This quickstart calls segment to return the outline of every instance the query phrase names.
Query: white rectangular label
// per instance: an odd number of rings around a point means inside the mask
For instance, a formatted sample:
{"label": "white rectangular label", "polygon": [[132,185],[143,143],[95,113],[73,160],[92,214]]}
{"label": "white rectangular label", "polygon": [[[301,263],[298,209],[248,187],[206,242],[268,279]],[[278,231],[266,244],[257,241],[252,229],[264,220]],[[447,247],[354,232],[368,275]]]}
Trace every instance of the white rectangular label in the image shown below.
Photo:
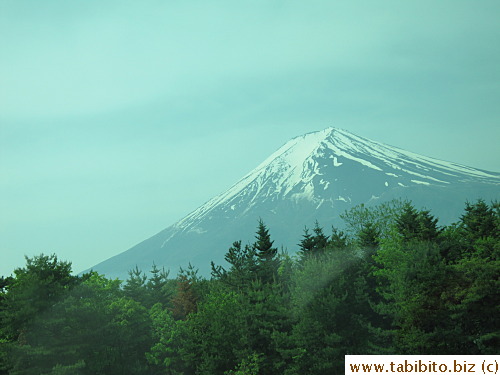
{"label": "white rectangular label", "polygon": [[425,373],[432,374],[463,374],[467,373],[482,374],[500,374],[499,367],[500,355],[345,355],[345,374],[373,374],[377,373],[390,374],[421,374]]}

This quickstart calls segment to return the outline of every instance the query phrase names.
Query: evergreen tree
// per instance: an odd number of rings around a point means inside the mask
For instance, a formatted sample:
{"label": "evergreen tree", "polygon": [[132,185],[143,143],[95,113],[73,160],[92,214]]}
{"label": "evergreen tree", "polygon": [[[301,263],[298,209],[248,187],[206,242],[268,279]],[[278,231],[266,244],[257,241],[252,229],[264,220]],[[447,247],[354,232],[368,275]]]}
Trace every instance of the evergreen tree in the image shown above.
{"label": "evergreen tree", "polygon": [[[455,264],[450,265],[450,287],[445,289],[442,297],[446,306],[451,313],[449,321],[453,327],[452,334],[446,340],[452,348],[453,353],[472,354],[497,354],[500,346],[500,332],[498,328],[498,321],[500,294],[500,259],[481,258],[477,256],[463,258]],[[500,244],[497,240],[496,247],[500,250]]]}
{"label": "evergreen tree", "polygon": [[178,276],[177,283],[178,287],[177,292],[172,301],[173,309],[172,307],[173,315],[174,319],[179,320],[185,320],[190,313],[196,312],[197,308],[198,297],[194,290],[193,284],[193,280],[188,278],[189,277],[182,273]]}
{"label": "evergreen tree", "polygon": [[0,312],[2,308],[2,303],[3,303],[6,297],[7,291],[8,293],[9,285],[13,282],[14,278],[10,276],[6,277],[0,276]]}
{"label": "evergreen tree", "polygon": [[169,305],[173,292],[173,285],[168,281],[169,271],[165,271],[164,267],[160,269],[153,263],[151,271],[150,270],[151,275],[146,285],[147,289],[149,293],[149,299],[150,301],[147,307],[152,307],[155,303],[160,303],[165,306]]}
{"label": "evergreen tree", "polygon": [[465,213],[461,218],[462,226],[466,235],[472,243],[473,242],[479,239],[488,237],[499,238],[500,236],[500,232],[498,226],[498,205],[497,203],[496,214],[494,209],[490,207],[480,198],[474,205],[466,201]]}
{"label": "evergreen tree", "polygon": [[85,374],[84,370],[85,366],[85,362],[83,361],[79,361],[71,365],[64,365],[58,364],[52,368],[52,370],[46,375],[81,375]]}
{"label": "evergreen tree", "polygon": [[423,210],[418,213],[419,231],[418,236],[419,240],[426,241],[437,242],[440,235],[443,230],[437,226],[438,219],[433,216],[428,210]]}
{"label": "evergreen tree", "polygon": [[368,250],[369,253],[373,253],[379,248],[380,242],[380,232],[376,226],[373,223],[369,222],[364,224],[360,231],[357,235],[357,244],[361,249]]}
{"label": "evergreen tree", "polygon": [[315,226],[313,230],[313,235],[310,234],[308,228],[305,228],[303,238],[299,244],[299,252],[302,258],[312,255],[317,255],[322,253],[325,249],[328,243],[328,236],[325,235],[322,228],[319,225],[318,221],[316,221]]}
{"label": "evergreen tree", "polygon": [[396,227],[399,233],[402,237],[405,242],[416,240],[419,238],[420,229],[421,229],[419,218],[419,213],[411,203],[407,202],[403,207],[402,211],[396,220]]}
{"label": "evergreen tree", "polygon": [[451,288],[447,289],[443,297],[447,307],[452,312],[451,321],[455,328],[455,334],[452,339],[454,350],[458,352],[473,354],[495,354],[500,344],[500,334],[496,317],[499,313],[500,287],[500,238],[498,228],[499,217],[498,204],[493,202],[491,208],[481,200],[474,204],[466,203],[465,213],[453,232],[453,240],[461,245],[462,253],[458,257],[455,252],[453,261],[449,266],[451,277]]}
{"label": "evergreen tree", "polygon": [[215,287],[199,305],[196,313],[191,314],[186,323],[186,328],[189,334],[186,338],[185,350],[192,354],[192,360],[188,360],[190,367],[196,368],[196,373],[209,375],[214,374],[223,374],[233,368],[245,357],[248,350],[248,331],[247,322],[249,318],[249,312],[242,296],[238,293],[230,290],[226,287],[219,288]]}
{"label": "evergreen tree", "polygon": [[212,261],[212,277],[223,282],[236,290],[241,290],[247,288],[251,282],[255,277],[257,262],[254,248],[247,245],[242,247],[241,241],[235,241],[223,258],[230,264],[228,271],[221,266],[216,266]]}
{"label": "evergreen tree", "polygon": [[348,240],[347,236],[344,232],[337,229],[336,227],[332,226],[332,235],[331,235],[326,247],[326,250],[330,252],[335,251],[344,250],[348,248]]}
{"label": "evergreen tree", "polygon": [[440,238],[439,245],[441,254],[443,258],[446,263],[451,264],[458,262],[461,258],[467,247],[467,241],[463,235],[463,231],[459,223],[453,223],[443,228],[440,234]]}
{"label": "evergreen tree", "polygon": [[309,233],[309,229],[305,226],[303,237],[299,244],[298,243],[299,249],[299,253],[302,258],[306,258],[308,255],[312,253],[315,246],[315,240],[313,236]]}
{"label": "evergreen tree", "polygon": [[256,235],[256,241],[253,245],[253,249],[257,260],[256,268],[258,278],[264,283],[272,283],[276,278],[277,272],[279,265],[277,254],[277,248],[273,248],[273,242],[270,237],[269,231],[261,219],[259,220],[258,229]]}
{"label": "evergreen tree", "polygon": [[438,219],[433,217],[428,210],[418,211],[411,203],[406,202],[396,220],[396,226],[397,230],[405,242],[418,241],[436,241],[438,238],[442,230],[437,225]]}
{"label": "evergreen tree", "polygon": [[150,326],[146,309],[138,303],[124,296],[118,280],[109,280],[92,272],[83,282],[76,286],[60,300],[44,311],[33,318],[28,330],[24,332],[20,341],[11,352],[11,367],[10,374],[52,374],[68,372],[72,369],[81,374],[143,374],[148,373],[144,353],[151,346],[150,333]]}
{"label": "evergreen tree", "polygon": [[245,358],[237,365],[235,370],[232,370],[225,372],[225,375],[260,375],[260,364],[263,360],[262,356],[255,353],[253,353],[246,358]]}
{"label": "evergreen tree", "polygon": [[147,277],[137,266],[132,270],[128,270],[129,277],[126,281],[124,287],[123,286],[124,293],[127,297],[131,298],[136,301],[141,303],[145,306],[148,305],[148,297],[146,291],[146,285]]}
{"label": "evergreen tree", "polygon": [[60,299],[81,280],[77,277],[71,275],[71,263],[59,260],[55,254],[48,256],[42,254],[33,258],[26,257],[26,264],[25,268],[19,268],[14,271],[15,277],[8,282],[7,293],[3,294],[2,310],[0,318],[1,324],[1,337],[5,337],[9,341],[19,340],[29,329],[31,323],[36,316],[44,312]]}
{"label": "evergreen tree", "polygon": [[392,228],[397,218],[401,213],[403,206],[409,202],[396,199],[391,201],[382,203],[375,206],[368,207],[363,204],[358,205],[340,214],[340,217],[344,223],[346,228],[346,232],[349,238],[356,238],[358,234],[368,223],[372,223],[378,230],[381,238],[385,237],[390,234]]}
{"label": "evergreen tree", "polygon": [[313,230],[314,234],[314,250],[317,254],[318,253],[324,250],[328,243],[328,236],[324,235],[323,229],[320,227],[318,221],[315,221],[315,226]]}
{"label": "evergreen tree", "polygon": [[381,333],[372,327],[377,315],[373,310],[369,300],[365,261],[356,255],[355,251],[345,249],[341,251],[328,252],[321,257],[309,258],[302,268],[295,273],[294,287],[292,291],[293,311],[296,320],[290,338],[292,343],[282,354],[292,359],[288,367],[290,374],[307,374],[342,373],[345,354],[369,354],[379,344]]}
{"label": "evergreen tree", "polygon": [[282,289],[282,293],[288,295],[293,282],[293,274],[297,268],[297,264],[286,252],[282,252],[279,257],[278,280],[279,285]]}
{"label": "evergreen tree", "polygon": [[160,304],[155,304],[150,310],[150,316],[152,323],[153,344],[148,352],[146,352],[146,357],[152,368],[156,370],[155,374],[166,374],[170,375],[191,374],[195,374],[195,367],[196,355],[191,352],[190,337],[187,326],[188,322],[181,320],[174,320],[171,309],[166,309]]}
{"label": "evergreen tree", "polygon": [[243,297],[246,311],[248,335],[247,344],[247,355],[257,354],[262,360],[259,365],[259,374],[266,375],[270,375],[282,373],[285,365],[280,349],[280,344],[283,337],[290,333],[292,321],[290,313],[289,296],[283,293],[283,289],[278,283],[263,283],[260,279],[253,282],[251,287]]}

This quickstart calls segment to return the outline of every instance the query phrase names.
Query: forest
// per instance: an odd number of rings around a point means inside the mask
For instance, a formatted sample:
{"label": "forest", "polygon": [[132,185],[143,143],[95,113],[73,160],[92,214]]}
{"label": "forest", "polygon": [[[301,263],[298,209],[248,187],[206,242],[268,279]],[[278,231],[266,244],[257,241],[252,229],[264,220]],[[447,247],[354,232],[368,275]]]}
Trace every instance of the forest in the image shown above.
{"label": "forest", "polygon": [[298,234],[297,252],[292,255],[274,245],[271,228],[256,220],[255,243],[244,244],[236,239],[225,254],[226,265],[212,264],[211,278],[201,277],[193,266],[188,265],[173,276],[166,268],[153,264],[151,270],[130,269],[128,280],[111,279],[93,272],[75,276],[69,261],[59,260],[56,254],[27,257],[25,266],[14,270],[12,275],[0,277],[0,373],[13,375],[114,374],[211,374],[237,375],[276,374],[342,374],[345,354],[498,354],[500,346],[499,301],[500,203],[479,201],[465,203],[463,214],[456,223],[442,226],[429,210],[417,208],[409,201],[394,201],[371,207],[360,205],[340,214],[345,226],[325,229],[320,222]]}

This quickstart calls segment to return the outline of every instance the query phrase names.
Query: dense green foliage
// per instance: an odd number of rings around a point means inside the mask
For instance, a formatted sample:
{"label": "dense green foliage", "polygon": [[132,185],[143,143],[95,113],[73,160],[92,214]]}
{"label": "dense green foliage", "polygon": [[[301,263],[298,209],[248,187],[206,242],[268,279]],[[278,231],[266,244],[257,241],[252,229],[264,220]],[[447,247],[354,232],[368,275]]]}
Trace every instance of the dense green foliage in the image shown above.
{"label": "dense green foliage", "polygon": [[111,280],[95,273],[73,276],[70,263],[59,260],[56,255],[27,258],[26,266],[15,270],[13,276],[0,278],[0,374],[60,375],[65,374],[239,374],[342,374],[344,354],[497,354],[500,346],[499,299],[500,206],[496,203],[488,204],[481,200],[467,205],[459,222],[442,228],[429,211],[416,209],[411,203],[397,201],[371,208],[360,206],[344,213],[345,232],[334,227],[328,236],[318,222],[310,232],[306,227],[295,257],[278,252],[264,223],[259,221],[254,244],[243,245],[238,240],[226,251],[227,266],[212,264],[212,279],[200,278],[193,267],[182,269],[175,279],[168,279],[169,274],[155,265],[147,275],[138,269],[131,270],[127,281]]}

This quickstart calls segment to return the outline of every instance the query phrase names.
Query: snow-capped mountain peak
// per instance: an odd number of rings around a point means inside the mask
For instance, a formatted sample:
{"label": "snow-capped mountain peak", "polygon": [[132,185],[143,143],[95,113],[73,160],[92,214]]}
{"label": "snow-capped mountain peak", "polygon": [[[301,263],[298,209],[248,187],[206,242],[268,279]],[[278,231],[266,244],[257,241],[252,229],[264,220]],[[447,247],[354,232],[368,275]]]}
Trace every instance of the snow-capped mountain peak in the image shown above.
{"label": "snow-capped mountain peak", "polygon": [[[346,130],[331,127],[326,129],[296,137],[287,142],[243,178],[226,191],[212,199],[176,224],[179,229],[186,229],[203,220],[215,208],[231,213],[231,216],[244,214],[256,204],[264,201],[289,199],[296,200],[306,199],[320,205],[328,200],[331,204],[335,200],[353,203],[380,196],[385,191],[394,187],[404,188],[414,185],[447,185],[453,183],[480,180],[487,183],[500,183],[500,175],[420,155],[352,134]],[[361,184],[366,184],[365,180],[370,180],[374,186],[369,196],[360,197],[356,196]]]}
{"label": "snow-capped mountain peak", "polygon": [[460,213],[466,200],[500,198],[500,173],[490,172],[432,158],[364,138],[338,128],[329,128],[292,138],[227,190],[213,198],[173,225],[130,249],[94,267],[113,276],[126,276],[126,272],[138,265],[143,269],[148,269],[153,262],[174,269],[192,262],[207,276],[210,259],[220,263],[227,248],[235,240],[252,240],[252,230],[260,217],[269,225],[277,244],[282,244],[292,251],[300,239],[300,234],[305,225],[312,225],[316,219],[325,225],[330,225],[338,221],[339,214],[358,204],[375,204],[397,198],[410,199],[417,205],[426,206],[444,220],[455,220]]}

